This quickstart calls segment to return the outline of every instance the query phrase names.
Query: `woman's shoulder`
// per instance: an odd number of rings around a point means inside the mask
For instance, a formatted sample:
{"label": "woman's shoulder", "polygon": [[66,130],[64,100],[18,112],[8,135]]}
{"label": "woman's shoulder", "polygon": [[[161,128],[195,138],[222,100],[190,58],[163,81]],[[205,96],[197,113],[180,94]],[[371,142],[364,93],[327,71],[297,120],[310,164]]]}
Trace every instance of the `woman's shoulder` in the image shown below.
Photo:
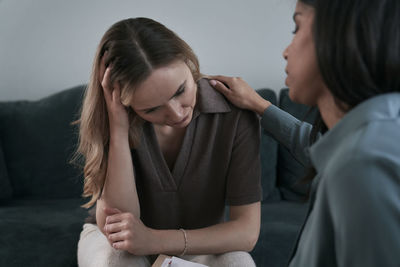
{"label": "woman's shoulder", "polygon": [[218,114],[223,116],[221,117],[239,117],[244,120],[249,120],[254,121],[255,119],[259,120],[258,116],[254,112],[247,110],[242,109],[237,107],[227,100],[225,96],[216,90],[209,84],[209,80],[206,78],[201,78],[198,82],[199,87],[197,109],[202,113],[206,113],[208,114],[213,113]]}
{"label": "woman's shoulder", "polygon": [[356,193],[371,193],[377,190],[381,190],[385,191],[387,186],[397,190],[400,196],[400,143],[398,140],[399,125],[395,123],[387,121],[380,122],[374,122],[365,124],[342,141],[341,145],[336,150],[332,152],[330,163],[325,171],[326,181],[330,189],[338,193],[343,194],[343,188],[347,188],[346,192],[353,193],[363,188],[366,189],[371,189]]}

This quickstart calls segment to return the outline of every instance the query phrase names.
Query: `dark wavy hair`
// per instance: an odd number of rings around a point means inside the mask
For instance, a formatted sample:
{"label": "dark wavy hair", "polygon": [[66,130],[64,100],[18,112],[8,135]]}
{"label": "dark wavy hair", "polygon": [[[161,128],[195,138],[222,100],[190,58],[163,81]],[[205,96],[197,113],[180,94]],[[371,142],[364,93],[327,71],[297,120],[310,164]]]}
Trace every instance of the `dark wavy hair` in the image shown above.
{"label": "dark wavy hair", "polygon": [[[347,112],[364,101],[377,95],[392,92],[400,92],[400,0],[392,0],[298,0],[301,2],[314,8],[315,12],[313,27],[314,39],[318,64],[321,75],[325,84],[334,97],[338,107]],[[309,140],[314,143],[319,132],[325,133],[327,129],[319,114]]]}

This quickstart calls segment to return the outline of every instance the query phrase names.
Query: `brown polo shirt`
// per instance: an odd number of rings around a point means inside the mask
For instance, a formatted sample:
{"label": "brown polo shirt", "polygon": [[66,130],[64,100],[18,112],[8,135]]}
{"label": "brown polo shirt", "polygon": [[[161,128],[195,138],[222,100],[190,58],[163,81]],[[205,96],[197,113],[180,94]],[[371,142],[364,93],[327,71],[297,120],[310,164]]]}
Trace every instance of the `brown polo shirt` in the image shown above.
{"label": "brown polo shirt", "polygon": [[142,221],[149,227],[157,229],[175,229],[179,228],[192,229],[210,226],[223,221],[225,204],[230,205],[243,205],[261,201],[261,185],[260,181],[261,171],[259,154],[260,138],[259,118],[252,112],[239,109],[232,105],[219,93],[210,86],[208,80],[202,78],[199,82],[196,104],[192,120],[187,128],[180,151],[176,159],[174,167],[171,173],[159,147],[152,123],[145,123],[143,129],[143,136],[140,146],[132,152],[136,183],[140,204]]}

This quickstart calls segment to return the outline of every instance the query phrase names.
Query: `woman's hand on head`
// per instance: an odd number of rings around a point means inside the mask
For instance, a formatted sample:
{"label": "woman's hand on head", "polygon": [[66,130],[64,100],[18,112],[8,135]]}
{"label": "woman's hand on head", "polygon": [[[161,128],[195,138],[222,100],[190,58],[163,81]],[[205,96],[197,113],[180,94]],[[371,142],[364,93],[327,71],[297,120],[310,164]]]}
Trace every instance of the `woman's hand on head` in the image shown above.
{"label": "woman's hand on head", "polygon": [[110,135],[117,134],[122,134],[127,135],[129,130],[129,122],[127,109],[121,102],[120,96],[121,94],[120,84],[117,82],[111,83],[111,78],[110,80],[112,66],[105,67],[104,58],[107,55],[105,54],[102,59],[99,73],[101,77],[99,77],[103,91],[108,113],[110,130]]}
{"label": "woman's hand on head", "polygon": [[124,213],[117,209],[113,208],[104,208],[105,213],[107,214],[106,221],[104,228],[104,232],[111,246],[116,249],[123,250],[135,255],[147,255],[154,254],[155,248],[155,244],[157,244],[157,240],[152,233],[152,229],[145,226],[140,219],[135,217],[132,213]]}
{"label": "woman's hand on head", "polygon": [[218,91],[223,94],[228,98],[228,100],[238,107],[244,109],[252,110],[260,115],[262,115],[264,111],[271,103],[263,98],[241,78],[218,75],[219,76],[207,76],[210,80],[210,84]]}

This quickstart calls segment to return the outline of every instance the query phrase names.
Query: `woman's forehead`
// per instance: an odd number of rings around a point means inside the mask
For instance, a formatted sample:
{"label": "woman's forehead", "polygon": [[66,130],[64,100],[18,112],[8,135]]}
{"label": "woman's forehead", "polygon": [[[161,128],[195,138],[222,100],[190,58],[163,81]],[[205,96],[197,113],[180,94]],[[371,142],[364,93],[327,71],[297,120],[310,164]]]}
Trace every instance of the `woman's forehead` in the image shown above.
{"label": "woman's forehead", "polygon": [[166,66],[155,69],[145,81],[136,86],[133,95],[131,105],[137,109],[143,109],[152,107],[162,105],[169,101],[173,97],[176,92],[187,79],[191,77],[191,72],[185,63],[181,61],[177,61]]}

